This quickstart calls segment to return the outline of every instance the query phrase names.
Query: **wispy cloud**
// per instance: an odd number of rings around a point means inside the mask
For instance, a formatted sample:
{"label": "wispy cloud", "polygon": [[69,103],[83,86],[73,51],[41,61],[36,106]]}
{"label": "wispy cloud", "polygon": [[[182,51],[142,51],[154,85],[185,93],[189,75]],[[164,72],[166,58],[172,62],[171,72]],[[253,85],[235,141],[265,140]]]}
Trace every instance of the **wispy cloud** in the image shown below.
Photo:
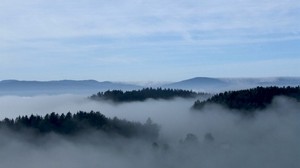
{"label": "wispy cloud", "polygon": [[141,61],[141,58],[138,58],[130,56],[114,55],[114,56],[98,57],[95,58],[95,60],[99,62],[101,64],[116,64],[114,65],[123,64],[133,64]]}
{"label": "wispy cloud", "polygon": [[[28,67],[32,69],[31,73],[39,71],[41,67],[47,68],[58,67],[61,71],[66,67],[72,67],[66,75],[72,76],[76,66],[93,71],[90,67],[97,67],[96,72],[100,69],[99,65],[106,65],[107,70],[111,72],[116,71],[108,67],[118,62],[121,71],[128,74],[137,73],[150,73],[148,69],[158,69],[159,75],[163,72],[168,75],[180,74],[179,70],[191,69],[194,73],[200,69],[189,66],[195,62],[205,62],[209,59],[219,60],[221,54],[225,57],[231,57],[233,50],[238,50],[240,57],[249,58],[253,49],[258,44],[265,47],[267,51],[263,51],[256,57],[258,62],[269,58],[280,53],[284,55],[276,45],[268,46],[267,43],[279,43],[286,44],[300,39],[300,0],[212,0],[208,1],[188,0],[154,0],[150,1],[138,0],[115,0],[111,1],[97,0],[55,0],[51,1],[41,0],[1,0],[0,7],[0,54],[2,75],[7,76],[4,72],[22,67],[26,70],[16,70],[20,75],[25,73]],[[294,52],[294,58],[299,54],[297,47],[292,48],[284,47]],[[274,52],[270,54],[270,48],[274,48]],[[58,72],[54,70],[52,76],[55,76]],[[233,64],[238,62],[231,59]],[[138,80],[141,76],[135,75]]]}
{"label": "wispy cloud", "polygon": [[268,0],[262,1],[254,0],[238,1],[240,0],[221,1],[219,0],[202,2],[193,0],[183,1],[172,1],[168,0],[164,1],[159,1],[155,0],[149,2],[137,0],[121,1],[96,1],[92,0],[86,1],[42,1],[30,0],[25,3],[15,0],[10,1],[4,1],[1,6],[0,19],[2,28],[0,29],[1,39],[11,40],[24,39],[56,38],[88,36],[101,36],[115,38],[125,38],[139,36],[148,36],[167,33],[173,33],[182,36],[184,40],[188,40],[199,34],[206,33],[214,35],[215,31],[225,32],[222,34],[218,33],[218,37],[227,36],[232,36],[236,37],[254,34],[277,34],[299,33],[299,28],[300,2],[296,0],[278,0],[272,1]]}

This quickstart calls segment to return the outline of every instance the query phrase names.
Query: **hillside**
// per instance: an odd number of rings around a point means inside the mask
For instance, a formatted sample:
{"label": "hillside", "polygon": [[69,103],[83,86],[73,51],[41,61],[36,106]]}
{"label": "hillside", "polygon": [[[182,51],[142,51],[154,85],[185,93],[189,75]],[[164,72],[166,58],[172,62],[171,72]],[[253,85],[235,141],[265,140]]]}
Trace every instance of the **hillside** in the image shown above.
{"label": "hillside", "polygon": [[252,88],[259,86],[267,87],[270,86],[276,86],[280,87],[287,86],[298,86],[300,83],[300,78],[298,77],[278,77],[270,78],[272,77],[266,78],[219,78],[199,77],[195,77],[197,78],[193,78],[177,82],[167,84],[162,86],[164,88],[182,89],[199,91],[204,92],[217,93],[230,90],[236,90]]}
{"label": "hillside", "polygon": [[9,119],[7,118],[1,121],[0,122],[0,129],[5,128],[15,132],[23,132],[28,130],[37,135],[43,135],[51,133],[54,133],[62,135],[75,135],[89,131],[100,131],[109,135],[117,135],[129,138],[133,137],[140,138],[153,139],[157,138],[159,129],[157,125],[152,123],[150,119],[144,124],[136,122],[130,122],[125,120],[121,120],[117,118],[110,119],[110,118],[105,117],[102,113],[90,111],[89,113],[80,111],[79,113],[73,114],[69,113],[60,115],[54,112],[50,114],[43,116],[36,115],[26,116],[20,116],[15,119]]}
{"label": "hillside", "polygon": [[95,80],[70,80],[48,81],[29,81],[9,80],[0,81],[0,95],[16,95],[27,96],[43,94],[86,94],[88,95],[96,92],[100,90],[102,91],[110,89],[116,89],[129,90],[141,88],[139,86],[135,85],[121,83],[117,83],[105,81],[103,82],[99,82]]}
{"label": "hillside", "polygon": [[185,98],[194,98],[201,95],[204,95],[204,93],[199,93],[191,91],[178,89],[169,89],[155,88],[157,89],[151,88],[144,88],[140,90],[125,91],[125,92],[121,90],[114,90],[110,91],[110,90],[103,92],[98,92],[98,93],[91,96],[90,98],[94,100],[110,100],[116,102],[126,102],[139,101],[143,101],[147,99],[170,99],[178,97]]}
{"label": "hillside", "polygon": [[297,87],[258,87],[250,89],[235,91],[228,91],[215,95],[207,100],[203,101],[198,100],[194,103],[193,108],[199,110],[201,110],[205,105],[210,104],[218,104],[226,107],[230,109],[234,109],[247,111],[251,111],[259,109],[263,109],[270,105],[274,97],[279,96],[284,96],[288,97],[293,98],[299,101],[300,99],[300,88],[299,86]]}
{"label": "hillside", "polygon": [[198,77],[190,79],[168,84],[161,86],[164,88],[174,88],[191,90],[210,91],[214,89],[215,88],[223,88],[228,86],[228,83],[224,81],[220,80],[222,79],[203,77]]}

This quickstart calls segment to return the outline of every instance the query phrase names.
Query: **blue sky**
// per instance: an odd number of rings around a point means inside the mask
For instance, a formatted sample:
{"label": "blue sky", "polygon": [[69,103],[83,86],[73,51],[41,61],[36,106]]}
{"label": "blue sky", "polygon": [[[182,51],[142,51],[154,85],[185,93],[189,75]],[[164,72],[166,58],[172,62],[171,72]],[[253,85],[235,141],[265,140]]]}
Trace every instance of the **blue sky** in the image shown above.
{"label": "blue sky", "polygon": [[193,0],[87,0],[0,0],[0,80],[7,79],[34,80],[85,79],[120,81],[175,81],[198,76],[221,77],[263,77],[286,76],[300,76],[300,0],[211,0],[207,1]]}

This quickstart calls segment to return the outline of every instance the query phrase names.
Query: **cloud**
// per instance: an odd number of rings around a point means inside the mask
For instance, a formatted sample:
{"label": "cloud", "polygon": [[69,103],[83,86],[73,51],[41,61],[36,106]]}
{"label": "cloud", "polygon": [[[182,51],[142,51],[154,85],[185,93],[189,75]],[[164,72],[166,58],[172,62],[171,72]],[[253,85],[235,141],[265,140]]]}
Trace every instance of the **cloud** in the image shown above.
{"label": "cloud", "polygon": [[105,64],[116,64],[114,65],[121,64],[132,64],[140,61],[141,60],[135,57],[125,56],[110,56],[108,57],[99,57],[95,58],[95,59],[100,62],[98,63]]}
{"label": "cloud", "polygon": [[226,2],[217,0],[200,2],[195,0],[183,1],[155,1],[147,2],[138,0],[118,1],[109,2],[105,1],[96,1],[92,0],[86,1],[43,1],[31,0],[25,3],[18,1],[4,1],[1,5],[0,19],[3,25],[0,30],[2,39],[11,40],[41,39],[54,38],[59,39],[68,37],[99,36],[114,38],[125,38],[139,36],[150,36],[160,34],[172,33],[181,36],[185,39],[193,38],[199,34],[208,33],[213,36],[214,32],[224,31],[219,38],[221,39],[227,34],[238,37],[242,36],[273,33],[278,34],[291,33],[295,32],[299,33],[299,25],[297,21],[299,18],[299,10],[300,4],[297,0],[273,1],[266,0],[264,1],[243,1],[231,0]]}
{"label": "cloud", "polygon": [[[289,50],[295,58],[298,54],[298,47],[289,44],[293,42],[298,44],[300,33],[299,15],[300,3],[296,0],[231,0],[227,1],[167,0],[162,1],[156,0],[151,1],[131,0],[115,1],[79,0],[75,2],[70,0],[59,1],[31,0],[24,2],[17,0],[2,0],[0,6],[0,32],[1,74],[2,78],[33,79],[45,80],[71,78],[82,79],[92,78],[99,80],[175,80],[212,73],[212,76],[218,76],[219,68],[210,71],[202,69],[202,64],[211,64],[228,60],[233,63],[237,63],[236,59],[228,58],[237,56],[233,51],[240,52],[238,60],[245,58],[245,62],[249,60],[256,48],[262,47],[261,52],[257,53],[256,60],[278,57],[287,57],[282,51],[289,45]],[[228,77],[241,75],[240,71],[232,71]],[[159,74],[151,79],[144,79],[149,74]],[[108,71],[111,75],[99,74],[98,71]],[[119,63],[117,73],[113,63]],[[38,71],[44,71],[46,75],[37,74]],[[272,52],[267,52],[275,45],[276,47]],[[290,69],[286,74],[293,73]],[[280,47],[276,46],[280,42]],[[121,70],[124,74],[120,75]]]}

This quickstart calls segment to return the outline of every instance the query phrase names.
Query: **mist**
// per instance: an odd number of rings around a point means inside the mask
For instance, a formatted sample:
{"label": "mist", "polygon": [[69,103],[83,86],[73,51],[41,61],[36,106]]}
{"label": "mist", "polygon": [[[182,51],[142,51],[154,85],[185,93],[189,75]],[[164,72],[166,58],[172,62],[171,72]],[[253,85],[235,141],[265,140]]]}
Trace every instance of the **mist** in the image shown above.
{"label": "mist", "polygon": [[[212,168],[219,167],[238,168],[243,167],[248,168],[259,167],[263,168],[268,167],[279,168],[286,167],[293,168],[300,167],[299,157],[300,153],[300,136],[299,132],[300,126],[300,104],[292,99],[281,97],[275,98],[270,106],[264,110],[257,111],[255,116],[250,118],[241,115],[235,110],[230,110],[218,105],[208,105],[201,111],[192,111],[191,107],[195,99],[151,100],[139,102],[117,104],[105,101],[101,102],[90,100],[83,96],[73,95],[56,95],[54,96],[38,96],[30,97],[4,96],[0,97],[0,118],[14,118],[20,115],[38,114],[42,115],[52,112],[62,113],[82,111],[99,111],[107,117],[116,117],[133,121],[145,122],[150,117],[154,123],[159,124],[161,129],[159,139],[155,142],[150,142],[137,139],[128,139],[120,137],[112,138],[98,132],[88,132],[69,138],[54,134],[50,134],[38,140],[33,139],[31,135],[25,133],[21,135],[2,129],[0,131],[0,160],[2,167],[23,167],[27,168],[44,167],[70,167],[74,168],[89,167],[144,167],[148,168],[159,167],[181,167],[201,167]],[[194,139],[190,140],[188,135],[194,135]]]}

